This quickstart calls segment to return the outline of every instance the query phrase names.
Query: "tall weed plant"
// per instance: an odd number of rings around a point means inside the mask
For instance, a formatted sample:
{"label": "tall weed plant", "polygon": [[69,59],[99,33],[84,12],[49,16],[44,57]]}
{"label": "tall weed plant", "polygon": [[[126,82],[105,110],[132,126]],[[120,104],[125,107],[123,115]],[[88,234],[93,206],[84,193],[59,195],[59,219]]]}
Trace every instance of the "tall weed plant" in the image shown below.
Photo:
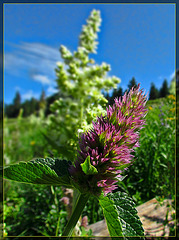
{"label": "tall weed plant", "polygon": [[87,20],[87,24],[83,26],[79,38],[79,45],[76,51],[72,52],[66,47],[62,45],[60,48],[61,57],[64,61],[57,64],[56,73],[57,78],[56,81],[61,97],[52,104],[51,105],[51,109],[53,113],[50,117],[48,125],[44,134],[50,145],[54,156],[68,159],[72,161],[75,159],[74,152],[77,152],[77,144],[79,135],[85,130],[87,130],[91,125],[92,120],[95,120],[96,116],[105,112],[107,100],[102,93],[102,90],[108,91],[113,88],[117,88],[117,84],[120,83],[120,79],[114,76],[109,77],[108,72],[111,70],[110,65],[104,62],[100,65],[96,64],[94,59],[91,58],[92,54],[96,54],[98,42],[97,43],[98,33],[100,30],[101,21],[100,11],[93,10]]}

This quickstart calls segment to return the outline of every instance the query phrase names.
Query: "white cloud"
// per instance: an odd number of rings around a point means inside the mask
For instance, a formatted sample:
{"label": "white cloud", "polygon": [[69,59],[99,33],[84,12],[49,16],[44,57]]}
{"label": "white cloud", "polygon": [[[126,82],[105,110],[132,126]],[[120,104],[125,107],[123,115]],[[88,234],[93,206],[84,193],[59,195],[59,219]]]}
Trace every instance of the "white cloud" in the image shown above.
{"label": "white cloud", "polygon": [[39,82],[44,85],[50,85],[51,83],[50,79],[48,77],[44,75],[36,74],[37,75],[33,75],[32,77],[35,81]]}
{"label": "white cloud", "polygon": [[49,86],[51,87],[48,87],[47,91],[47,95],[50,95],[58,92],[58,90],[53,87]]}
{"label": "white cloud", "polygon": [[44,58],[48,59],[52,61],[54,61],[58,60],[60,55],[57,49],[46,45],[45,44],[37,43],[27,43],[23,42],[21,46],[18,47],[24,50],[24,52],[29,52],[29,53],[40,57],[40,56]]}
{"label": "white cloud", "polygon": [[170,74],[169,79],[170,80],[172,80],[175,76],[175,71],[174,71]]}
{"label": "white cloud", "polygon": [[32,97],[38,99],[39,98],[39,94],[35,93],[31,90],[27,91],[26,93],[22,94],[22,98],[23,102],[25,100],[30,100]]}
{"label": "white cloud", "polygon": [[55,77],[55,73],[54,69],[56,68],[56,62],[59,61],[63,61],[57,48],[52,47],[44,44],[38,43],[29,43],[23,42],[20,44],[7,44],[14,48],[11,52],[5,52],[4,58],[5,62],[4,60],[5,71],[12,75],[21,76],[22,72],[26,72],[29,74],[36,74],[45,75],[49,77],[47,78]]}
{"label": "white cloud", "polygon": [[[5,43],[5,50],[7,45],[9,50],[5,51],[4,58],[4,72],[5,76],[6,80],[6,84],[8,85],[8,79],[13,79],[13,77],[16,77],[16,84],[20,86],[22,80],[27,81],[27,85],[26,92],[24,86],[22,90],[18,87],[16,90],[20,91],[21,97],[23,101],[27,99],[31,99],[32,97],[36,98],[36,99],[40,97],[41,92],[37,93],[37,88],[31,86],[29,80],[38,82],[44,87],[47,95],[53,94],[58,91],[54,88],[56,85],[56,78],[55,69],[57,66],[57,62],[63,62],[59,52],[59,49],[54,47],[39,43],[33,43],[24,42],[17,44]],[[10,76],[6,78],[6,73]],[[39,85],[38,89],[40,89]]]}
{"label": "white cloud", "polygon": [[173,71],[170,75],[166,76],[163,76],[161,74],[158,78],[158,80],[162,80],[163,82],[164,79],[168,79],[166,80],[170,81],[174,78],[175,74],[175,71]]}

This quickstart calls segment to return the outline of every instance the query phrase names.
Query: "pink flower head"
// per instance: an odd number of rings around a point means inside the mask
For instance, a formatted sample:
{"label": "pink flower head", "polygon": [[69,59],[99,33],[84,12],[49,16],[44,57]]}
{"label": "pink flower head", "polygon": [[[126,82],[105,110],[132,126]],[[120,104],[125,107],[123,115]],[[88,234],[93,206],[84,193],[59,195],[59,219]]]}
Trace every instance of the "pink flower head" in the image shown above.
{"label": "pink flower head", "polygon": [[68,205],[69,203],[69,198],[67,197],[62,197],[61,200],[64,204],[64,205]]}
{"label": "pink flower head", "polygon": [[[75,163],[75,166],[71,166],[69,170],[72,178],[76,184],[80,187],[80,191],[84,191],[90,192],[95,195],[99,195],[103,191],[105,195],[117,188],[116,182],[120,181],[122,171],[127,169],[130,164],[133,157],[132,153],[135,147],[139,147],[139,131],[145,123],[144,117],[145,117],[147,110],[145,106],[147,99],[142,90],[139,90],[140,84],[135,88],[133,87],[128,94],[124,94],[123,98],[116,98],[114,104],[108,108],[106,116],[97,117],[96,122],[93,122],[93,128],[82,134],[79,143],[79,147],[80,147],[78,159]],[[96,168],[97,172],[96,174],[88,175],[82,170],[81,164],[84,163],[88,156],[90,156],[90,164]]]}
{"label": "pink flower head", "polygon": [[85,216],[82,218],[81,225],[82,226],[85,228],[88,226],[88,218],[89,217]]}

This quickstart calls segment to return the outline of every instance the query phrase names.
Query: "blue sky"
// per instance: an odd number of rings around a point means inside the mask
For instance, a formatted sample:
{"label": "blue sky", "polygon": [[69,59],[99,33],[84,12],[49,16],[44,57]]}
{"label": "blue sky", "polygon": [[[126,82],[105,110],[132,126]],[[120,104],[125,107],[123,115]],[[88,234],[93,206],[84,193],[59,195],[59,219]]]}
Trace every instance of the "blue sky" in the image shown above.
{"label": "blue sky", "polygon": [[166,78],[169,84],[174,73],[175,67],[175,4],[4,4],[4,103],[11,103],[15,95],[16,90],[20,92],[22,101],[34,97],[39,99],[42,89],[46,91],[46,96],[53,94],[56,90],[55,74],[56,62],[62,61],[59,51],[60,45],[65,45],[72,52],[77,50],[79,35],[82,28],[93,9],[100,10],[102,19],[101,31],[98,36],[98,44],[97,54],[92,56],[98,64],[105,62],[111,65],[111,70],[108,75],[115,75],[121,79],[120,86],[125,90],[130,80],[135,77],[137,83],[141,83],[141,87],[149,91],[152,81],[158,89]]}

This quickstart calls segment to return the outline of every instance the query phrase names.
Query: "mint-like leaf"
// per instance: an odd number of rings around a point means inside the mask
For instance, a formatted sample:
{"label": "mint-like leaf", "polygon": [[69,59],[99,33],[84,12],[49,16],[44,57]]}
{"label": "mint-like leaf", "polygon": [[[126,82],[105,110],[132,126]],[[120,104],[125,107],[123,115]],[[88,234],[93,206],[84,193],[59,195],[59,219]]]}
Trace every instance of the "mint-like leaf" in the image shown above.
{"label": "mint-like leaf", "polygon": [[102,193],[101,196],[99,198],[99,202],[103,210],[104,217],[105,217],[108,228],[111,237],[112,236],[116,236],[123,237],[122,228],[121,223],[119,219],[117,210],[113,201],[111,200],[106,196],[104,197]]}
{"label": "mint-like leaf", "polygon": [[71,187],[70,180],[70,176],[68,170],[69,165],[70,166],[71,162],[69,161],[57,159],[48,158],[44,159],[40,158],[40,159],[33,160],[28,162],[20,162],[16,164],[11,165],[4,168],[4,178],[25,183],[39,184],[54,185],[61,185],[69,187]]}
{"label": "mint-like leaf", "polygon": [[141,221],[140,220],[137,214],[137,211],[134,206],[135,205],[132,199],[128,197],[127,193],[117,192],[115,193],[108,194],[105,198],[102,194],[99,198],[99,202],[103,209],[104,216],[106,219],[107,224],[109,232],[111,236],[138,237],[142,237],[144,236],[144,232]]}
{"label": "mint-like leaf", "polygon": [[97,169],[91,164],[90,160],[90,156],[88,156],[84,162],[85,163],[80,164],[84,173],[87,175],[94,175],[98,173]]}

